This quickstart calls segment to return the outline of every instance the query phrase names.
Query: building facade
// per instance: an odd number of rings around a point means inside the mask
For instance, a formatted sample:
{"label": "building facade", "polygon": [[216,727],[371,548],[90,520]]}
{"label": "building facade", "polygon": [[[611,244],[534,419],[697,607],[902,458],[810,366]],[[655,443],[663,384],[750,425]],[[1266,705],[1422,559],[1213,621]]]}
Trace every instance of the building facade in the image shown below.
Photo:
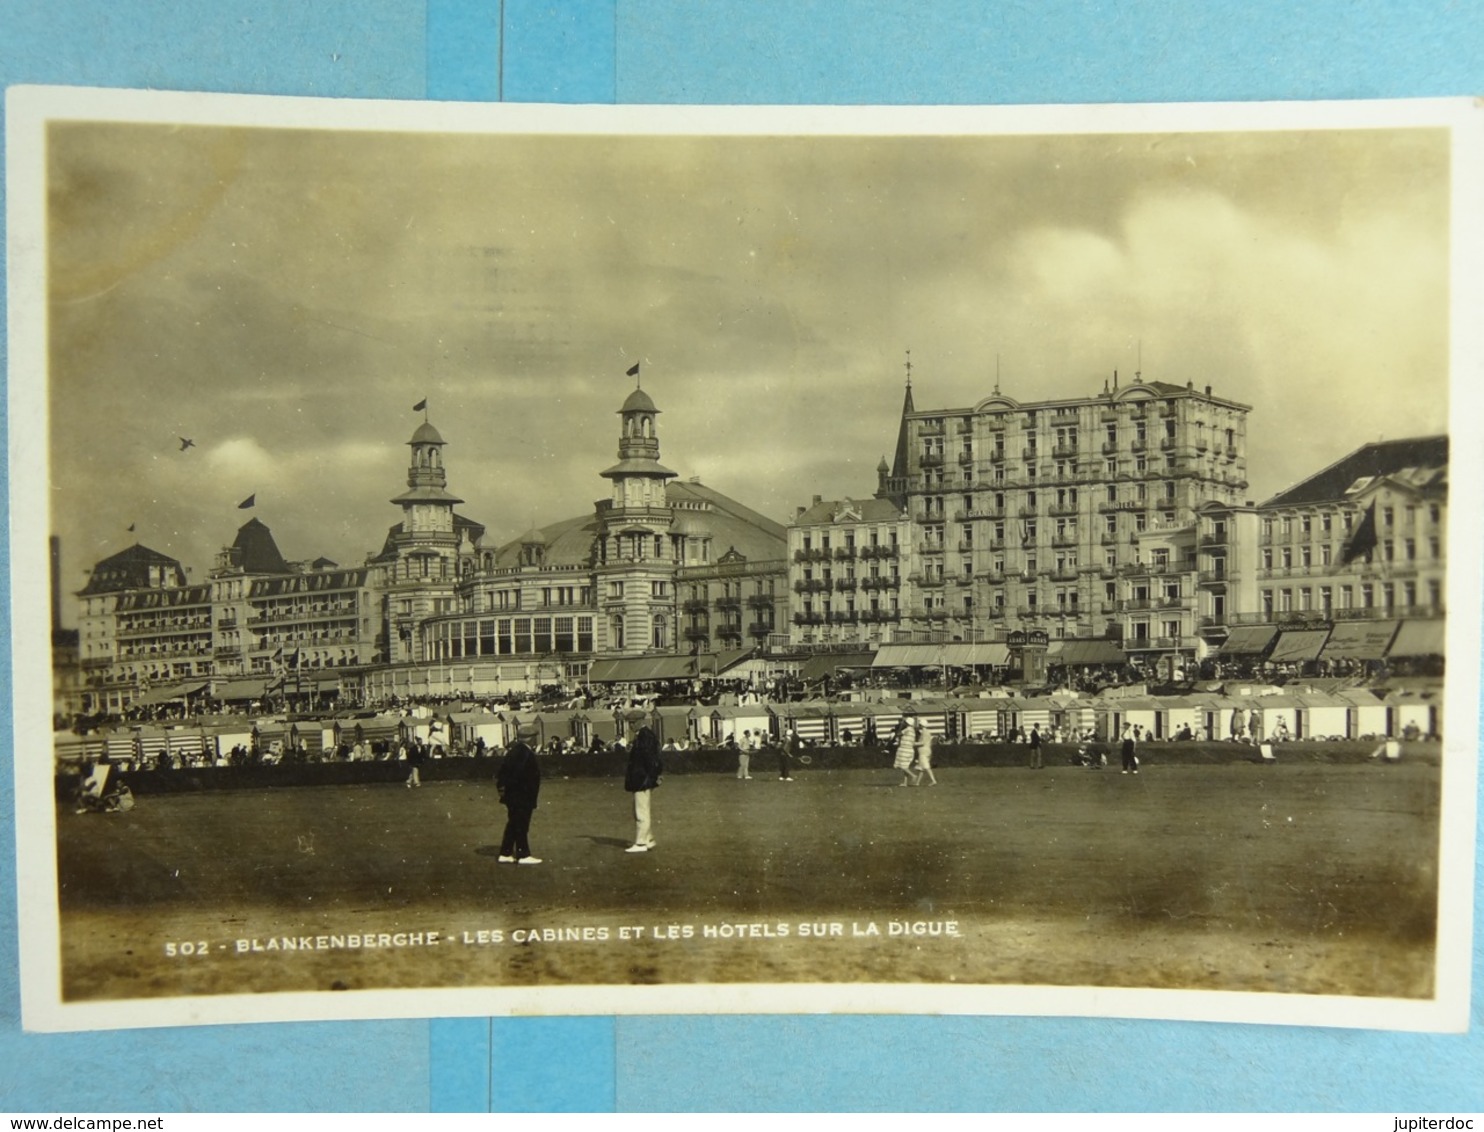
{"label": "building facade", "polygon": [[[837,635],[853,640],[928,641],[1003,640],[1011,631],[1044,631],[1051,639],[1120,638],[1140,660],[1180,663],[1200,652],[1195,609],[1195,525],[1197,508],[1212,500],[1236,505],[1246,488],[1246,417],[1251,407],[1193,387],[1138,380],[1120,387],[1116,377],[1099,395],[1071,400],[1019,401],[997,391],[970,408],[918,410],[907,386],[893,464],[880,463],[875,498],[900,510],[895,584],[888,582],[887,621],[847,621]],[[825,516],[815,506],[796,517],[791,534],[791,586],[796,594],[822,595],[818,578],[804,576],[819,560],[799,558],[805,533]],[[819,633],[821,624],[795,602],[795,640],[803,643]],[[830,614],[836,614],[838,579],[832,571]]]}
{"label": "building facade", "polygon": [[[1198,521],[1198,573],[1200,631],[1214,652],[1232,656],[1251,655],[1265,648],[1263,628],[1287,626],[1333,627],[1345,623],[1372,622],[1368,651],[1378,651],[1388,628],[1399,631],[1404,621],[1436,623],[1425,635],[1436,641],[1441,654],[1442,622],[1446,614],[1447,436],[1370,443],[1259,505],[1236,507],[1212,503],[1201,510]],[[1358,655],[1366,646],[1350,650],[1355,659],[1378,659]]]}

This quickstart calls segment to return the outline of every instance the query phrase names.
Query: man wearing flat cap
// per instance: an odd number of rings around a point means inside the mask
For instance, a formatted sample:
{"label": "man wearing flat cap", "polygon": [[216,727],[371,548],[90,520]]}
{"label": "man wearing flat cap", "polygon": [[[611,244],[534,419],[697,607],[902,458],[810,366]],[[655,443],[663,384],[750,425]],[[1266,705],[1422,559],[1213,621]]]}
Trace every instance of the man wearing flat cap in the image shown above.
{"label": "man wearing flat cap", "polygon": [[533,724],[521,724],[517,730],[517,736],[507,749],[497,774],[496,782],[500,800],[507,810],[507,820],[500,849],[499,862],[523,865],[539,865],[542,859],[532,856],[528,839],[533,813],[537,805],[541,775],[534,744],[540,734]]}
{"label": "man wearing flat cap", "polygon": [[655,733],[648,725],[648,717],[644,712],[632,711],[624,716],[629,736],[629,756],[624,788],[633,795],[636,832],[634,843],[625,850],[630,853],[646,853],[655,846],[651,821],[651,793],[659,784],[663,768],[660,755],[660,745]]}

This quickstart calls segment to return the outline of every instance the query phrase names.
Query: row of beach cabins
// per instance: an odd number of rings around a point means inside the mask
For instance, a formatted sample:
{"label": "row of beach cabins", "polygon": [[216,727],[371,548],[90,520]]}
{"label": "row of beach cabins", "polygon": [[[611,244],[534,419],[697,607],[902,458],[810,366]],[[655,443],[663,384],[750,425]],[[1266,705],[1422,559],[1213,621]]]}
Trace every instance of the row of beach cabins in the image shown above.
{"label": "row of beach cabins", "polygon": [[[1273,691],[1269,694],[1200,693],[1157,697],[1142,695],[938,698],[662,706],[645,709],[662,743],[672,747],[719,745],[750,730],[777,740],[794,731],[809,746],[837,746],[886,741],[901,720],[919,721],[943,742],[1021,742],[1034,729],[1054,742],[1082,738],[1115,739],[1126,726],[1139,728],[1145,740],[1262,741],[1438,737],[1442,731],[1439,699],[1403,690],[1380,694],[1364,688],[1341,688],[1329,691]],[[58,732],[53,739],[58,765],[91,763],[106,755],[110,761],[137,766],[227,765],[235,749],[270,762],[292,751],[299,759],[326,760],[359,748],[362,758],[397,757],[400,749],[422,744],[436,757],[496,753],[513,740],[520,725],[535,724],[543,747],[582,752],[622,737],[622,709],[496,710],[454,704],[402,713],[345,714],[326,718],[207,716],[173,725],[133,725],[83,736]]]}

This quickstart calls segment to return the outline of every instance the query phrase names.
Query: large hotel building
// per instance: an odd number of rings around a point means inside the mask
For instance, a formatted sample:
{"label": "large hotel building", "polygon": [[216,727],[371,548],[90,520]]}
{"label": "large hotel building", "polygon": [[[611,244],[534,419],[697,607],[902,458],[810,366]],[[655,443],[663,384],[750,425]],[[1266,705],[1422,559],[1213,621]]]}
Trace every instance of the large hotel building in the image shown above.
{"label": "large hotel building", "polygon": [[1031,630],[1071,656],[1176,679],[1206,660],[1373,660],[1383,655],[1441,658],[1446,553],[1447,437],[1370,443],[1261,504],[1247,498],[1246,405],[1202,387],[1116,378],[1087,398],[1021,401],[996,391],[972,407],[918,410],[908,381],[892,461],[881,460],[873,493],[801,506],[787,527],[661,464],[656,403],[637,387],[619,409],[617,461],[599,472],[608,489],[591,510],[495,545],[450,490],[441,434],[425,419],[410,438],[406,488],[389,501],[402,512],[379,551],[358,566],[286,561],[265,524],[249,519],[202,583],[190,585],[180,562],[137,544],[97,564],[81,594],[77,648],[56,649],[56,663],[81,667],[57,681],[59,714],[113,712],[146,703],[371,702],[416,695],[477,696],[557,685],[719,674],[748,657],[765,657],[770,671],[789,671],[817,653],[869,654],[886,646],[963,643],[968,663],[1003,664],[1005,641]]}

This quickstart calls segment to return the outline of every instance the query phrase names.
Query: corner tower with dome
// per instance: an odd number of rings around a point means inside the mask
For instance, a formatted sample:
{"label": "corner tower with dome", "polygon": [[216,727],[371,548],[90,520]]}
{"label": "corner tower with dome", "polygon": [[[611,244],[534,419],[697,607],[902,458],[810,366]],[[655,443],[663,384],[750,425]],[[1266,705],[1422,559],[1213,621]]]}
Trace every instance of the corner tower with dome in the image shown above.
{"label": "corner tower with dome", "polygon": [[658,409],[643,388],[636,388],[620,408],[619,462],[599,473],[612,483],[612,497],[597,504],[597,538],[595,548],[600,647],[610,653],[622,655],[669,649],[673,643],[674,617],[674,575],[678,552],[671,531],[674,515],[667,496],[667,482],[678,474],[660,464],[657,430]]}
{"label": "corner tower with dome", "polygon": [[456,593],[459,578],[473,570],[484,527],[456,513],[455,508],[464,501],[448,491],[442,452],[446,442],[426,417],[407,443],[411,450],[405,491],[389,501],[402,508],[403,520],[389,530],[381,552],[371,561],[378,570],[378,584],[383,596],[382,628],[385,638],[382,654],[390,664],[416,663],[425,659],[417,627],[427,619],[457,608]]}

